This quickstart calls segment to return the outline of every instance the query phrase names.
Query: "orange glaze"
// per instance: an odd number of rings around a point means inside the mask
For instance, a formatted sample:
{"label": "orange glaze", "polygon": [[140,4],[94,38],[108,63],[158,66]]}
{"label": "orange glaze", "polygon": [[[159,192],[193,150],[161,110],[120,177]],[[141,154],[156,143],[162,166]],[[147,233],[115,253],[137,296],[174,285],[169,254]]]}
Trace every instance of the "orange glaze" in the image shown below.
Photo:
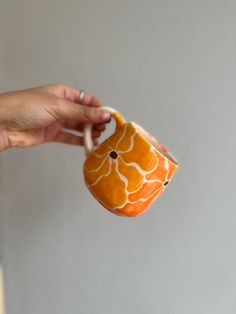
{"label": "orange glaze", "polygon": [[163,152],[156,149],[143,135],[136,127],[134,123],[122,123],[113,135],[97,147],[87,158],[84,164],[84,170],[85,182],[90,191],[101,204],[110,211],[115,214],[123,216],[137,216],[145,212],[165,189],[165,185],[169,183],[178,167],[177,163],[167,156],[167,150],[160,143],[156,141]]}

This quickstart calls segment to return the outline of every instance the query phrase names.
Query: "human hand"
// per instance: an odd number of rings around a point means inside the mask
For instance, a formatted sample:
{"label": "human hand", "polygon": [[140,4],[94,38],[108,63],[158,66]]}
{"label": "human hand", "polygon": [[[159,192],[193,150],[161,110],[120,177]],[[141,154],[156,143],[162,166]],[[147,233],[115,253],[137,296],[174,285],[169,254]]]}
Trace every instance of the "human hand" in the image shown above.
{"label": "human hand", "polygon": [[69,133],[72,130],[83,132],[83,127],[85,122],[89,122],[93,123],[93,136],[94,142],[98,138],[105,129],[105,125],[110,119],[110,113],[101,108],[101,102],[95,97],[86,93],[82,101],[79,101],[80,91],[60,84],[55,84],[41,87],[11,92],[0,94],[0,151],[13,147],[27,147],[41,144],[49,142],[58,142],[77,145],[83,145],[83,137],[81,136]]}

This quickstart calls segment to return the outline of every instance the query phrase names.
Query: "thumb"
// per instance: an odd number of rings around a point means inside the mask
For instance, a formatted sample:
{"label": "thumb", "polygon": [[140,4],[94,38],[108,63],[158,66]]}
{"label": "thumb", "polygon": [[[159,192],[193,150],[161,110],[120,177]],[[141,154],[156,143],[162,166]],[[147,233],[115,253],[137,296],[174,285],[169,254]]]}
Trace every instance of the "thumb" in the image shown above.
{"label": "thumb", "polygon": [[59,100],[59,103],[57,107],[55,107],[56,112],[55,112],[59,119],[69,119],[76,120],[80,122],[100,123],[109,121],[111,116],[111,113],[101,107],[101,108],[90,107],[88,106],[82,105],[65,100]]}

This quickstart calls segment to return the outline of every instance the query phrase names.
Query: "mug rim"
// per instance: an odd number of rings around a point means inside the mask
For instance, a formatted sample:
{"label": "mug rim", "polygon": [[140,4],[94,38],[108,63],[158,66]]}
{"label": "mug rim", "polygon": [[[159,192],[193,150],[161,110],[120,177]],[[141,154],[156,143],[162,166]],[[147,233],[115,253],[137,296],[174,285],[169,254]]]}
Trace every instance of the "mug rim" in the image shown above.
{"label": "mug rim", "polygon": [[132,126],[142,138],[145,141],[156,151],[160,154],[167,158],[168,158],[168,160],[178,167],[179,165],[177,159],[167,150],[168,151],[164,152],[161,146],[162,145],[158,140],[142,127],[138,124],[136,122],[131,121],[126,123],[132,125]]}
{"label": "mug rim", "polygon": [[[87,157],[95,151],[105,142],[116,133],[119,129],[129,125],[135,130],[138,135],[139,136],[158,153],[165,157],[166,158],[171,162],[178,168],[179,166],[177,159],[161,144],[158,140],[142,127],[138,124],[132,121],[128,121],[125,123],[116,130],[106,139],[102,142],[97,145],[99,146],[95,146],[93,150],[89,152],[88,151]],[[162,149],[162,145],[166,151],[166,152]]]}

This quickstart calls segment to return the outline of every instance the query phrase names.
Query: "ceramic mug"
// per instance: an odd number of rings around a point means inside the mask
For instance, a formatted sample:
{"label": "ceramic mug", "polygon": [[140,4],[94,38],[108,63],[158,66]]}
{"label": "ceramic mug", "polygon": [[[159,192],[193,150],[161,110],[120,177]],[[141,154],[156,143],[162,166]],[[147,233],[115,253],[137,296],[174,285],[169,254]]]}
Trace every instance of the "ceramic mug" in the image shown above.
{"label": "ceramic mug", "polygon": [[84,143],[87,157],[84,163],[84,177],[86,185],[92,194],[106,209],[115,214],[122,216],[137,216],[145,212],[166,188],[178,168],[178,164],[176,160],[167,150],[162,144],[141,127],[133,122],[126,122],[124,118],[116,111],[109,107],[104,107],[111,112],[116,121],[116,128],[114,133],[107,139],[96,147],[93,147],[93,142],[91,137],[92,129],[92,124],[86,124],[84,130]]}

